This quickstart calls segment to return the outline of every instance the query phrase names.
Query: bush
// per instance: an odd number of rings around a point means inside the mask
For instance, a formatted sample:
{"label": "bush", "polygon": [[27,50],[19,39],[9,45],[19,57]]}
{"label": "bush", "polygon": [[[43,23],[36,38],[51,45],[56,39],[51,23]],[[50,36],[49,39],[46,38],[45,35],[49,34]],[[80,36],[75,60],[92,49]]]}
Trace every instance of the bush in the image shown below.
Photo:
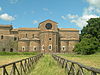
{"label": "bush", "polygon": [[91,38],[89,39],[85,38],[81,40],[81,42],[76,45],[74,51],[78,54],[82,54],[86,55],[95,53],[97,50],[96,51],[97,46],[95,40],[94,42],[95,38]]}
{"label": "bush", "polygon": [[38,52],[0,52],[0,55],[34,55],[38,54]]}
{"label": "bush", "polygon": [[96,52],[100,52],[100,18],[92,18],[88,21],[87,22],[88,24],[84,27],[83,28],[80,35],[80,41],[75,47],[74,51],[78,54],[88,54],[86,55],[91,54],[92,54]]}

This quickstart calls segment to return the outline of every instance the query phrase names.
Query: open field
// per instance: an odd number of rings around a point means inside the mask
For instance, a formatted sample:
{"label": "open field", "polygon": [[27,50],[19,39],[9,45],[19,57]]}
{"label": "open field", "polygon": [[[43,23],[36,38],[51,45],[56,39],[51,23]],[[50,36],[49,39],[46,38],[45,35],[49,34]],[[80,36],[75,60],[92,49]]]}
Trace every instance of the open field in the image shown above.
{"label": "open field", "polygon": [[64,68],[63,70],[60,66],[58,66],[57,62],[53,59],[51,55],[43,55],[45,56],[41,58],[36,65],[32,71],[29,75],[66,75],[65,72]]}
{"label": "open field", "polygon": [[88,55],[84,55],[70,54],[57,54],[69,60],[72,60],[83,64],[87,66],[95,67],[96,68],[100,68],[100,53],[95,53],[97,54]]}
{"label": "open field", "polygon": [[34,55],[11,55],[1,56],[0,54],[0,65],[7,64],[11,62],[12,62],[22,59],[33,56]]}
{"label": "open field", "polygon": [[[62,69],[60,65],[59,67],[59,64],[54,60],[50,54],[45,54],[44,57],[41,58],[38,62],[32,69],[30,73],[27,75],[67,75],[65,73],[65,69],[64,68]],[[89,66],[97,68],[100,68],[100,53],[95,53],[97,54],[89,55],[84,55],[70,54],[57,54],[60,56],[66,58],[66,59],[75,61],[83,64]],[[0,55],[0,65],[6,64],[12,62],[22,59],[33,56],[34,55]],[[11,70],[11,69],[12,68],[8,67],[8,71]],[[0,72],[2,71],[1,69]]]}
{"label": "open field", "polygon": [[[29,53],[31,52],[27,53],[29,52],[17,53],[12,53],[6,52],[7,55],[5,55],[5,54],[1,52],[0,55],[0,66],[6,64],[17,61],[23,59],[30,57],[31,57],[37,54],[38,53]],[[11,71],[12,67],[12,65],[11,65],[7,67],[6,68],[9,73],[11,73],[8,71]],[[1,72],[2,74],[2,69],[0,69],[0,75],[2,75]],[[19,63],[16,65],[19,66]],[[10,54],[11,54],[11,55],[10,56]]]}
{"label": "open field", "polygon": [[33,56],[39,53],[31,52],[0,52],[0,65],[7,64],[11,62],[12,62],[23,59]]}

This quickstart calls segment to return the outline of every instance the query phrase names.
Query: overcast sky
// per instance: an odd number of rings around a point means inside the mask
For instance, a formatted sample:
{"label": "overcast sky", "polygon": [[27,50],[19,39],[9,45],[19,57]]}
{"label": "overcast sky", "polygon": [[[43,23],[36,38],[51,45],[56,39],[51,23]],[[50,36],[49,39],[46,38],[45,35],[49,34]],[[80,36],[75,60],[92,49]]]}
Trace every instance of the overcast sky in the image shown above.
{"label": "overcast sky", "polygon": [[49,19],[50,19],[58,23],[58,26],[61,28],[75,28],[80,30],[87,24],[86,21],[91,18],[95,18],[100,16],[100,0],[0,0],[0,24],[12,24],[14,28],[25,27],[38,27],[38,24],[43,21]]}

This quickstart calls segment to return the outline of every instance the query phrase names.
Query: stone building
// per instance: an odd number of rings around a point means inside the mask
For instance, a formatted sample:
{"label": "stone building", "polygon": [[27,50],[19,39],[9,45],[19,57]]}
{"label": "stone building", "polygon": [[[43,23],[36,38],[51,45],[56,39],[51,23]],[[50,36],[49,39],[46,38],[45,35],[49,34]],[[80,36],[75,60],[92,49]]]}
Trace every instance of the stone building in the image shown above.
{"label": "stone building", "polygon": [[55,22],[51,20],[48,20],[41,22],[38,27],[39,28],[21,28],[13,29],[12,25],[0,25],[0,51],[8,51],[12,52],[15,51],[22,52],[26,51],[24,52],[29,52],[34,51],[47,53],[51,52],[55,53],[53,52],[72,52],[73,49],[75,45],[79,40],[79,30],[77,30],[73,28],[58,28],[58,23]]}

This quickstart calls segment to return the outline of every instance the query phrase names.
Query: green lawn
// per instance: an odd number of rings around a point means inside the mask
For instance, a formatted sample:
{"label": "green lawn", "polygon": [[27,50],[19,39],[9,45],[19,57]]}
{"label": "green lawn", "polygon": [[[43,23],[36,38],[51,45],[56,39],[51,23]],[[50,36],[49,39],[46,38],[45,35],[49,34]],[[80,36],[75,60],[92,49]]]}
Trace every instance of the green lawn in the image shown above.
{"label": "green lawn", "polygon": [[45,56],[41,58],[38,62],[34,68],[33,70],[32,68],[32,72],[28,75],[65,75],[65,70],[63,69],[59,66],[58,66],[57,62],[53,59],[51,55],[47,54],[49,55],[43,55]]}
{"label": "green lawn", "polygon": [[[65,72],[65,70],[60,67],[62,66],[59,66],[57,62],[54,60],[50,54],[45,54],[44,57],[41,58],[38,62],[33,68],[29,74],[30,75],[66,75]],[[89,55],[84,55],[70,54],[58,54],[58,55],[63,57],[69,60],[72,60],[83,64],[89,66],[97,68],[100,68],[100,53],[95,53],[97,54]],[[34,55],[0,55],[0,65],[6,64],[12,62],[22,59],[33,56]]]}
{"label": "green lawn", "polygon": [[96,68],[100,68],[100,53],[95,53],[97,54],[88,55],[84,55],[70,54],[57,54],[69,60],[72,60],[83,64],[87,66],[95,67]]}
{"label": "green lawn", "polygon": [[16,61],[22,59],[33,56],[34,55],[0,55],[0,65],[8,64],[8,63]]}
{"label": "green lawn", "polygon": [[38,54],[37,52],[0,52],[0,65],[7,64],[11,62],[17,61],[18,60],[27,58]]}
{"label": "green lawn", "polygon": [[[33,56],[34,55],[0,55],[0,66],[6,64],[19,60]],[[9,75],[12,68],[12,65],[11,65],[7,67],[6,68],[9,73]],[[1,72],[2,74],[2,69],[0,67],[0,75],[2,75]],[[16,65],[19,66],[19,63]]]}

